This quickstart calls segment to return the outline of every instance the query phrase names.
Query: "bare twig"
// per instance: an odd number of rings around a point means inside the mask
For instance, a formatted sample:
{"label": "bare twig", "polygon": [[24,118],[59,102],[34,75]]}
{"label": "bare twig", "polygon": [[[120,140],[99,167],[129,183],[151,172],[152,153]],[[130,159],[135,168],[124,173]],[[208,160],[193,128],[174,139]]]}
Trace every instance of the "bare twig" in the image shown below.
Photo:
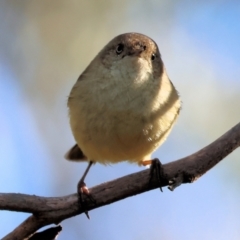
{"label": "bare twig", "polygon": [[[32,196],[24,194],[4,193],[0,194],[0,209],[5,210],[26,212],[33,214],[14,230],[1,240],[8,240],[12,239],[21,240],[29,237],[35,232],[42,227],[53,223],[57,224],[63,220],[82,213],[87,210],[91,210],[126,198],[138,194],[160,187],[157,178],[149,182],[149,169],[108,182],[107,182],[89,189],[96,202],[96,203],[91,202],[88,198],[84,199],[86,205],[83,209],[78,200],[78,195],[74,194],[62,197],[56,197],[48,198],[46,197]],[[163,165],[163,170],[164,174],[161,180],[161,187],[168,186],[171,190],[183,183],[190,183],[200,177],[224,158],[240,145],[240,123],[212,143],[201,150],[191,155],[173,162]]]}

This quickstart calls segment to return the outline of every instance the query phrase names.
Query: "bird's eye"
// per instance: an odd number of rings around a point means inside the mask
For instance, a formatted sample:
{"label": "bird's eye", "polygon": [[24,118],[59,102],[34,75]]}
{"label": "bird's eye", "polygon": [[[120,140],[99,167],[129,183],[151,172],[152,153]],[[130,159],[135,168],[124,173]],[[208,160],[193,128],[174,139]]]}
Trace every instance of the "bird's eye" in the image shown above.
{"label": "bird's eye", "polygon": [[155,60],[156,56],[155,54],[152,54],[151,59],[153,62]]}
{"label": "bird's eye", "polygon": [[118,44],[116,50],[116,54],[118,55],[122,53],[124,49],[124,45],[122,44]]}

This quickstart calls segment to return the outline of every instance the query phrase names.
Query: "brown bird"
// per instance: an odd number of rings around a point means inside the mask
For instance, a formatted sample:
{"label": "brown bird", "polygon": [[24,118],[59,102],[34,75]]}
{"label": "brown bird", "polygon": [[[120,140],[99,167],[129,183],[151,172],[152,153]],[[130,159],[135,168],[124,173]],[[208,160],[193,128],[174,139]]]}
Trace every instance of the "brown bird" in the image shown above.
{"label": "brown bird", "polygon": [[126,33],[116,37],[107,44],[98,54],[80,76],[71,91],[68,100],[69,115],[72,132],[77,144],[66,153],[65,158],[72,161],[88,161],[89,164],[85,172],[78,185],[78,191],[81,195],[82,192],[88,193],[84,180],[88,171],[93,163],[110,164],[126,161],[140,165],[147,165],[152,163],[151,154],[164,142],[177,118],[180,110],[181,104],[178,93],[169,78],[165,68],[157,45],[153,40],[146,36],[138,33]]}

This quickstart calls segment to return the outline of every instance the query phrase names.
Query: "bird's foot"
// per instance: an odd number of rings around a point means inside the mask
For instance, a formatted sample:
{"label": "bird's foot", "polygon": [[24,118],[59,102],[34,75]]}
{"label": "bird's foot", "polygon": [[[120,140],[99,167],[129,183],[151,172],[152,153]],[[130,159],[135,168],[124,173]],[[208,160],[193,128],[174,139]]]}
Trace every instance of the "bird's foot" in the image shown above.
{"label": "bird's foot", "polygon": [[141,165],[146,166],[150,165],[150,176],[149,183],[151,183],[153,179],[154,175],[156,175],[157,179],[158,182],[160,186],[160,190],[162,191],[161,183],[162,183],[161,179],[162,179],[164,174],[163,173],[163,168],[161,163],[159,159],[157,158],[156,158],[152,160],[146,160],[142,161]]}
{"label": "bird's foot", "polygon": [[[150,178],[149,183],[151,183],[154,177],[155,174],[158,182],[160,187],[161,192],[162,190],[161,184],[164,183],[161,181],[167,177],[165,176],[164,178],[164,173],[162,165],[159,159],[157,158],[156,158],[152,160],[145,160],[140,163],[144,166],[146,166],[150,165]],[[194,176],[184,173],[180,173],[182,174],[178,174],[174,177],[168,181],[168,189],[172,191],[179,186],[180,186],[184,181],[185,183],[187,178],[189,180],[187,182],[191,182],[195,180]]]}
{"label": "bird's foot", "polygon": [[78,184],[77,186],[77,190],[79,197],[79,201],[81,205],[84,210],[84,212],[88,219],[90,219],[90,217],[87,210],[85,210],[86,207],[85,202],[83,196],[84,195],[86,195],[93,203],[97,203],[96,202],[86,185],[84,181],[81,179]]}
{"label": "bird's foot", "polygon": [[163,169],[162,164],[158,158],[156,158],[150,161],[153,161],[151,162],[150,173],[150,178],[149,182],[151,183],[152,180],[154,176],[154,174],[156,174],[157,180],[160,186],[161,193],[162,191],[163,193],[162,189],[161,184],[162,183],[161,178],[163,178]]}

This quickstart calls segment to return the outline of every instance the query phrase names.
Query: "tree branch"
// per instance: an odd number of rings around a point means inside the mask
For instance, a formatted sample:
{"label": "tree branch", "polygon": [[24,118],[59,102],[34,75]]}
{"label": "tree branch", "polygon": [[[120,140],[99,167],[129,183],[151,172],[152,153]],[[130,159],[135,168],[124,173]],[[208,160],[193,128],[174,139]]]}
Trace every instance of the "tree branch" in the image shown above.
{"label": "tree branch", "polygon": [[[33,214],[28,218],[14,230],[1,240],[21,240],[25,238],[29,238],[32,234],[42,227],[53,223],[58,224],[63,220],[82,213],[86,210],[90,210],[118,201],[128,197],[148,191],[160,187],[157,178],[153,178],[149,183],[149,178],[150,170],[148,169],[108,182],[104,183],[89,189],[96,202],[96,203],[91,202],[87,197],[84,197],[85,209],[80,205],[78,199],[78,195],[74,194],[62,197],[51,197],[51,198],[36,196],[32,196],[24,194],[4,193],[0,193],[0,209],[5,210],[26,212]],[[212,143],[199,151],[189,156],[163,165],[163,170],[164,174],[161,180],[161,187],[168,186],[171,190],[183,183],[190,183],[197,179],[213,167],[225,157],[238,147],[240,146],[240,123]]]}

